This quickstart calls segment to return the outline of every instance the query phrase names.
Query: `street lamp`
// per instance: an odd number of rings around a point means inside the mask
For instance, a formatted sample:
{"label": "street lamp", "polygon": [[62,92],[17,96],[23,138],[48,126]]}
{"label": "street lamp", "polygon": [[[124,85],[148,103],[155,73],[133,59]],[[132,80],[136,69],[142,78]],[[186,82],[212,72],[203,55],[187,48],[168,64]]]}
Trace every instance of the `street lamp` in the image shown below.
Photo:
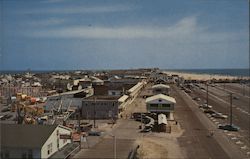
{"label": "street lamp", "polygon": [[233,117],[232,118],[233,113],[233,107],[232,109],[233,103],[232,104],[233,100],[233,95],[234,94],[230,93],[230,123],[225,125],[220,125],[219,128],[224,130],[233,131],[238,131],[239,129],[239,128],[233,125],[233,123],[232,119]]}
{"label": "street lamp", "polygon": [[107,134],[110,135],[112,138],[113,136],[113,147],[114,155],[114,159],[116,159],[116,136],[112,134]]}

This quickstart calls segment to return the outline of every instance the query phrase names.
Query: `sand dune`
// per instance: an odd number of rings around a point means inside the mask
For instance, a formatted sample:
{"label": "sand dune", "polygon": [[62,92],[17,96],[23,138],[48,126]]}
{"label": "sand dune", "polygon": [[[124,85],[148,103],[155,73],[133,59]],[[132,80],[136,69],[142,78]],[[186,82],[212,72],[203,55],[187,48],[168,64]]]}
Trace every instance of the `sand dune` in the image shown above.
{"label": "sand dune", "polygon": [[214,79],[219,80],[219,79],[223,80],[227,79],[230,80],[242,78],[246,79],[250,79],[250,77],[242,77],[232,76],[220,75],[210,74],[206,74],[190,73],[179,72],[169,71],[163,71],[166,73],[170,75],[174,75],[172,74],[179,75],[181,77],[185,78],[183,79],[196,80],[210,80]]}

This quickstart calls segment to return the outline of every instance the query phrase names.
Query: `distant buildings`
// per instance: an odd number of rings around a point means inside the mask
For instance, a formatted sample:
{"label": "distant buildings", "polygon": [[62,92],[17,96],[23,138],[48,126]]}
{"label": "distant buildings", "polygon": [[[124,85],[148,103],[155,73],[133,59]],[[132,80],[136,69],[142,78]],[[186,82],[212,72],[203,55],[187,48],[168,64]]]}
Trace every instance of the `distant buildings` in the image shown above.
{"label": "distant buildings", "polygon": [[59,151],[63,148],[68,144],[71,144],[71,129],[60,125],[28,125],[6,124],[1,124],[1,157],[6,159],[11,158],[48,158]]}

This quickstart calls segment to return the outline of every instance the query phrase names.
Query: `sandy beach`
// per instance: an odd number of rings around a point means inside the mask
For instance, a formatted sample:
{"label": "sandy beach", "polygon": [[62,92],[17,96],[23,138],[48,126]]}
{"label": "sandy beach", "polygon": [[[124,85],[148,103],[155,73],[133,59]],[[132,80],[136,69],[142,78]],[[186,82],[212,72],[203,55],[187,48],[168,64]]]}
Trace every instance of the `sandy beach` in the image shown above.
{"label": "sandy beach", "polygon": [[245,77],[231,76],[221,75],[209,74],[205,74],[191,73],[179,72],[175,71],[177,72],[171,71],[164,71],[164,73],[166,73],[170,75],[180,75],[178,76],[185,78],[183,79],[192,80],[210,80],[214,79],[219,80],[226,80],[226,79],[231,80],[240,79],[238,78],[245,79],[250,79],[250,77]]}

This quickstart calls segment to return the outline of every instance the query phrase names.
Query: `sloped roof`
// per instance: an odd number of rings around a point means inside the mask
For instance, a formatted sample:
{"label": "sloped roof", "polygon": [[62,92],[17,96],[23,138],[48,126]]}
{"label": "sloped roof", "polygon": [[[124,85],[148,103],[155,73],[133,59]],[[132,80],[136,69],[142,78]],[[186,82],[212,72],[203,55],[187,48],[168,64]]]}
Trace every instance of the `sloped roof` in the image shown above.
{"label": "sloped roof", "polygon": [[163,99],[172,103],[176,103],[175,98],[162,94],[157,94],[159,95],[156,95],[149,97],[146,99],[146,103],[151,102],[151,101],[159,99]]}
{"label": "sloped roof", "polygon": [[128,95],[125,95],[121,96],[118,100],[118,102],[125,102],[126,98],[127,100],[129,96]]}
{"label": "sloped roof", "polygon": [[128,92],[132,93],[133,92],[138,88],[144,84],[142,82],[138,82],[137,84],[128,90]]}
{"label": "sloped roof", "polygon": [[38,125],[18,124],[5,124],[1,123],[0,125],[1,129],[1,146],[11,148],[11,147],[20,148],[41,148],[58,125]]}
{"label": "sloped roof", "polygon": [[159,84],[152,86],[153,89],[158,88],[169,88],[167,89],[171,88],[167,85],[163,84]]}
{"label": "sloped roof", "polygon": [[167,119],[165,114],[159,114],[158,117],[158,124],[167,124]]}
{"label": "sloped roof", "polygon": [[[67,109],[69,106],[70,105],[72,107],[80,107],[82,104],[82,99],[80,98],[61,98],[63,99],[54,100],[47,100],[45,104],[46,107],[45,108],[46,110],[57,109],[58,109],[59,105],[62,104],[61,108],[63,109]],[[62,102],[60,101],[62,100]]]}

